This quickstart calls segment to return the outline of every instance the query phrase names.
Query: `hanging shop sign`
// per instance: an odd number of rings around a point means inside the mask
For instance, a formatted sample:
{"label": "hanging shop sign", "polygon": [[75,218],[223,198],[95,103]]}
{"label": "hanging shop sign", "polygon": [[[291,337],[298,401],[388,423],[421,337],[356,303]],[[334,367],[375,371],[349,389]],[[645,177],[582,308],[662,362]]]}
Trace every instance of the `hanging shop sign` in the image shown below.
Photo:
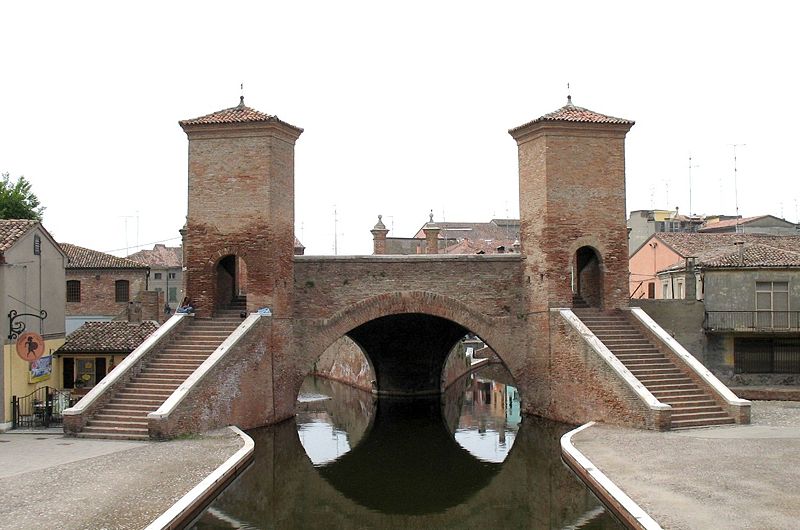
{"label": "hanging shop sign", "polygon": [[19,357],[25,361],[31,362],[39,359],[44,355],[45,345],[44,340],[40,334],[33,332],[24,332],[18,338],[16,344],[16,350]]}

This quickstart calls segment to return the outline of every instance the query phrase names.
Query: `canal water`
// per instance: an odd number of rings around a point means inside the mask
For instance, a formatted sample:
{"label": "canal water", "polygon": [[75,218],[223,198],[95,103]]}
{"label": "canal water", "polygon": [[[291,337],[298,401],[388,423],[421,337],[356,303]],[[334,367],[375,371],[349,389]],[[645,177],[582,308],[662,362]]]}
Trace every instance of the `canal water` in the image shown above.
{"label": "canal water", "polygon": [[520,396],[501,366],[492,366],[457,381],[441,399],[375,399],[372,395],[326,379],[307,378],[299,395],[295,420],[247,432],[256,443],[255,464],[217,498],[196,524],[197,529],[224,528],[262,529],[285,528],[391,528],[614,529],[622,528],[560,460],[559,438],[572,427],[534,417],[520,417]]}

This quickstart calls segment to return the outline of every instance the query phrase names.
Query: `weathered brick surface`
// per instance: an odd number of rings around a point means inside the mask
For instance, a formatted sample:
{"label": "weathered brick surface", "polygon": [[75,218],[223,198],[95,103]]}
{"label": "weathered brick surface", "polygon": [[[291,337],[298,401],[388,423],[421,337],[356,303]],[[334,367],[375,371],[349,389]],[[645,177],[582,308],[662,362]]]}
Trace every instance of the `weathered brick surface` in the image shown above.
{"label": "weathered brick surface", "polygon": [[577,250],[585,246],[592,248],[599,256],[602,279],[602,308],[626,307],[628,298],[627,239],[625,200],[624,137],[630,125],[539,123],[514,133],[519,149],[521,238],[522,250],[527,257],[526,279],[531,287],[532,311],[542,310],[548,307],[566,307],[571,305],[572,296],[570,274]]}
{"label": "weathered brick surface", "polygon": [[127,313],[128,301],[115,302],[115,281],[120,280],[127,280],[129,284],[129,300],[137,300],[146,288],[147,277],[145,269],[66,269],[66,280],[77,280],[81,282],[81,302],[66,302],[66,316],[95,316],[99,315],[124,317]]}
{"label": "weathered brick surface", "polygon": [[526,411],[568,423],[579,424],[594,420],[609,423],[634,427],[662,430],[669,428],[669,411],[651,411],[639,397],[605,362],[561,316],[559,312],[551,312],[551,341],[550,368],[547,372],[549,398],[543,409],[530,409],[526,407]]}
{"label": "weathered brick surface", "polygon": [[279,123],[261,124],[244,124],[221,126],[183,126],[189,139],[189,201],[184,252],[187,270],[185,276],[187,296],[196,301],[198,316],[209,316],[215,308],[226,305],[234,289],[220,287],[218,263],[227,256],[238,256],[247,264],[246,286],[248,310],[268,306],[277,314],[288,314],[291,308],[292,258],[294,251],[294,143],[299,135],[297,130]]}
{"label": "weathered brick surface", "polygon": [[276,418],[273,404],[271,383],[272,379],[269,345],[271,341],[272,326],[270,318],[261,318],[239,342],[228,350],[223,359],[212,368],[199,383],[195,385],[171,414],[165,418],[148,418],[148,427],[151,437],[165,439],[188,433],[197,433],[227,425],[236,425],[244,430],[276,422],[283,418]]}

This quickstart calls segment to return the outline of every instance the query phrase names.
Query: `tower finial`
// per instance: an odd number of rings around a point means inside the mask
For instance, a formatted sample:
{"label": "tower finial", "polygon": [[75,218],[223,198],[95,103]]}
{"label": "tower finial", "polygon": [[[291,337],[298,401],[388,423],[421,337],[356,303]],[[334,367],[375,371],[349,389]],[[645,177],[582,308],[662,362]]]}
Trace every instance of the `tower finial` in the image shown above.
{"label": "tower finial", "polygon": [[567,90],[568,94],[567,96],[568,102],[567,100],[567,105],[572,105],[572,101],[570,91],[570,85],[568,81],[567,86]]}
{"label": "tower finial", "polygon": [[434,216],[432,208],[429,215],[430,223],[433,223],[433,218]]}
{"label": "tower finial", "polygon": [[243,81],[240,85],[240,98],[239,107],[243,107],[245,106],[244,104],[243,85]]}

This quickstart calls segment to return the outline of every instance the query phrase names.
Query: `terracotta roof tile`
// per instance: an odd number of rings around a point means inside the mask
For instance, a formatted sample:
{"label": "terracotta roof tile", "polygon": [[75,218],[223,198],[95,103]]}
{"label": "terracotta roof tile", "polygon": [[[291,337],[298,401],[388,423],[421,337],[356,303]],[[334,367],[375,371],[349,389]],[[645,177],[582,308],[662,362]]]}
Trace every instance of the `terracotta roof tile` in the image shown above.
{"label": "terracotta roof tile", "polygon": [[146,269],[150,267],[139,262],[84,248],[76,245],[65,243],[59,244],[67,255],[69,259],[66,269],[104,269],[109,268],[132,269]]}
{"label": "terracotta roof tile", "polygon": [[[781,267],[800,267],[800,236],[786,235],[781,236],[757,234],[713,233],[658,233],[654,237],[668,245],[681,256],[681,260],[662,270],[665,271],[682,270],[685,266],[683,258],[693,256],[697,258],[697,266],[707,268],[721,268],[744,267],[758,268]],[[739,241],[744,242],[743,263],[739,265],[739,250],[734,243]]]}
{"label": "terracotta roof tile", "polygon": [[514,240],[504,240],[500,239],[490,240],[473,240],[465,238],[461,240],[457,243],[449,246],[439,252],[447,254],[498,254],[497,248],[504,245],[506,253],[513,253],[513,248]]}
{"label": "terracotta roof tile", "polygon": [[23,219],[2,219],[0,222],[0,252],[4,252],[10,248],[22,236],[39,223],[40,221]]}
{"label": "terracotta roof tile", "polygon": [[162,268],[178,268],[182,266],[182,247],[167,247],[162,244],[156,244],[152,250],[141,250],[128,256],[127,259],[147,265],[151,267]]}
{"label": "terracotta roof tile", "polygon": [[181,126],[194,125],[207,125],[222,124],[245,123],[266,123],[268,122],[281,123],[302,132],[302,129],[294,126],[282,121],[276,116],[267,114],[251,108],[244,105],[243,96],[239,105],[202,116],[196,118],[178,121]]}
{"label": "terracotta roof tile", "polygon": [[126,321],[112,321],[110,322],[87,322],[68,336],[62,346],[55,353],[129,353],[134,350],[160,326],[154,321],[144,321],[138,324],[132,324]]}
{"label": "terracotta roof tile", "polygon": [[570,98],[568,104],[560,108],[555,111],[544,115],[536,119],[509,130],[512,134],[516,131],[535,123],[544,122],[563,122],[586,123],[633,125],[635,122],[631,120],[601,114],[591,110],[573,105]]}

